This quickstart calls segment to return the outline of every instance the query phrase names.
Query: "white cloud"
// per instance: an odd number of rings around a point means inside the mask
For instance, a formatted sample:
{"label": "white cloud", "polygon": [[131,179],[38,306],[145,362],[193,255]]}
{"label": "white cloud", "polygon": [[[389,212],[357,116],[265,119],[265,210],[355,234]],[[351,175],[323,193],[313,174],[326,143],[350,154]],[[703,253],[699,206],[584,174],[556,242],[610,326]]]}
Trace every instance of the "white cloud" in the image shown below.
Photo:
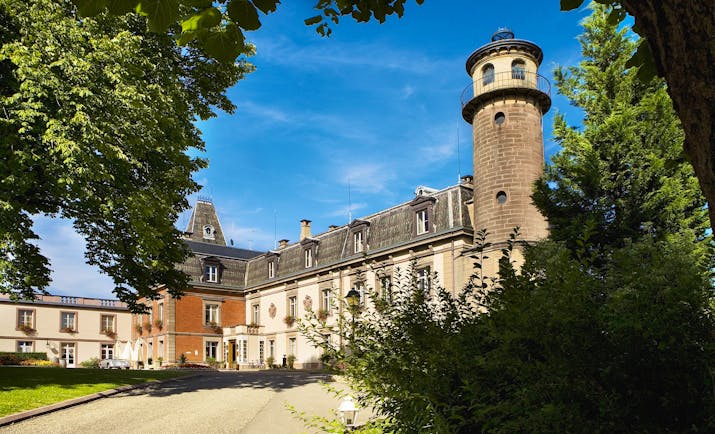
{"label": "white cloud", "polygon": [[370,193],[374,194],[381,193],[387,190],[390,182],[396,178],[396,170],[380,163],[363,163],[361,164],[347,163],[339,172],[343,174],[342,180],[343,184],[349,185],[351,190],[360,193]]}
{"label": "white cloud", "polygon": [[272,107],[267,106],[248,100],[244,100],[239,103],[237,111],[239,115],[246,113],[261,118],[266,121],[282,123],[287,123],[291,121],[292,117],[289,113]]}
{"label": "white cloud", "polygon": [[97,267],[86,264],[84,255],[85,251],[85,241],[83,237],[75,232],[71,222],[64,219],[36,216],[34,219],[36,231],[41,238],[37,243],[40,247],[42,254],[51,260],[52,282],[48,289],[50,293],[99,298],[116,298],[112,292],[114,285],[112,279],[101,273]]}
{"label": "white cloud", "polygon": [[357,217],[355,211],[362,209],[367,207],[367,203],[354,203],[345,206],[330,212],[326,214],[326,217],[344,217],[347,222],[351,218],[353,219]]}
{"label": "white cloud", "polygon": [[413,86],[409,85],[405,85],[402,89],[401,97],[404,99],[407,99],[415,93],[415,89]]}

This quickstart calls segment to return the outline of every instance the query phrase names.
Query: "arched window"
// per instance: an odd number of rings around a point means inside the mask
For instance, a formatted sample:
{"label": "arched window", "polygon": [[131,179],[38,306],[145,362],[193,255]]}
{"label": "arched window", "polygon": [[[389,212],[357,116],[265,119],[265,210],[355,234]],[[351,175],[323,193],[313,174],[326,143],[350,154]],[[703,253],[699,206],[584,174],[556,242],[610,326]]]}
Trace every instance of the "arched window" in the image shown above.
{"label": "arched window", "polygon": [[512,62],[512,79],[519,79],[524,80],[525,78],[525,63],[522,59],[517,59]]}
{"label": "arched window", "polygon": [[483,85],[487,85],[494,82],[494,66],[491,64],[486,64],[482,69],[483,81]]}

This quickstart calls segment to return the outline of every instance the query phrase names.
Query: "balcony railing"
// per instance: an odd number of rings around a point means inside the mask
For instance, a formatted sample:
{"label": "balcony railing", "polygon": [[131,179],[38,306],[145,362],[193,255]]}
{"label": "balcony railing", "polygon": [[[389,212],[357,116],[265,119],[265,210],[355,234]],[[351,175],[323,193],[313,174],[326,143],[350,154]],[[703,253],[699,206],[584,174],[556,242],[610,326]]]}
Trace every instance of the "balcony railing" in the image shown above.
{"label": "balcony railing", "polygon": [[498,91],[502,91],[508,89],[530,89],[538,91],[550,98],[550,85],[549,80],[537,73],[520,70],[515,70],[506,72],[486,74],[474,81],[463,90],[460,99],[462,106],[463,107],[476,97]]}

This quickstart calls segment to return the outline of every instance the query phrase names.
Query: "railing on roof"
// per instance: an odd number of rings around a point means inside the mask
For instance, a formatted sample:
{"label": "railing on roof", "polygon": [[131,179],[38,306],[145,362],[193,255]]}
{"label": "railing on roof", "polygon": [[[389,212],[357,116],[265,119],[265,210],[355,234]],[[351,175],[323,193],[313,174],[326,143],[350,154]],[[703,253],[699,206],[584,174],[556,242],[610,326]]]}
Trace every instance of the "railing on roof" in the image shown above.
{"label": "railing on roof", "polygon": [[477,80],[475,80],[463,90],[460,99],[462,107],[468,104],[474,97],[494,91],[508,89],[532,89],[540,91],[550,97],[550,83],[548,79],[537,73],[520,70],[514,70],[506,72],[485,74]]}

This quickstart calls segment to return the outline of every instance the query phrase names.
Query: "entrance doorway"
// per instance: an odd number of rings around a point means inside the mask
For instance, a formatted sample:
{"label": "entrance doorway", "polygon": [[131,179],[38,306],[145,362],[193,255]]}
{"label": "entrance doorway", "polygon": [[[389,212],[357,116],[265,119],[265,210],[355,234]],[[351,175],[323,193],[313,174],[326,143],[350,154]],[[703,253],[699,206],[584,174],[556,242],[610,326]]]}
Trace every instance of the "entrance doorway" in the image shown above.
{"label": "entrance doorway", "polygon": [[62,343],[61,346],[61,358],[64,362],[66,367],[71,368],[75,367],[75,343]]}

